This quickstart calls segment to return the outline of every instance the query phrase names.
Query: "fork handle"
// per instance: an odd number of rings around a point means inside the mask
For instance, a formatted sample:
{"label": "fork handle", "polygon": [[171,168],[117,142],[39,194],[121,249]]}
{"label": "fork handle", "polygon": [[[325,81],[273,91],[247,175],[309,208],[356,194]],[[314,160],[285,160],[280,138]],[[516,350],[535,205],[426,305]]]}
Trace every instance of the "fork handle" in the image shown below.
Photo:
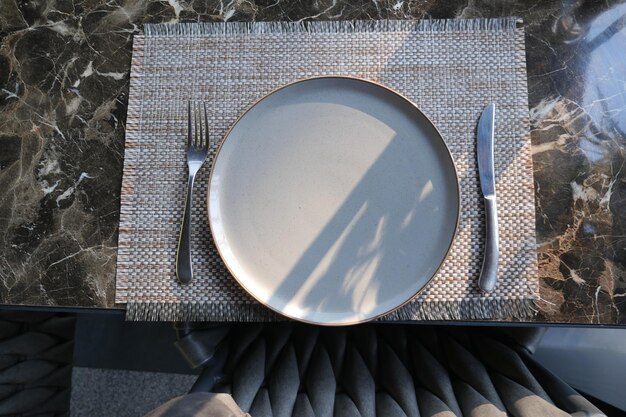
{"label": "fork handle", "polygon": [[176,274],[178,279],[181,284],[188,284],[192,279],[193,275],[191,257],[191,213],[193,189],[195,175],[189,175],[186,200],[185,204],[182,224],[176,258]]}

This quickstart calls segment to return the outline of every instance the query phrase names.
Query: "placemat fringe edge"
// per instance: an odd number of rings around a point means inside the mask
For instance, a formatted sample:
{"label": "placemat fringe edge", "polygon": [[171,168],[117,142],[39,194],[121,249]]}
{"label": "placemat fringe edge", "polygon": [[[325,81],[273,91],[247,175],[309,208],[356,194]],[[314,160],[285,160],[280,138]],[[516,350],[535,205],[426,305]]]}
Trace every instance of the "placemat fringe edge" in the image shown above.
{"label": "placemat fringe edge", "polygon": [[396,320],[403,321],[426,320],[432,321],[443,320],[519,320],[523,321],[532,318],[538,312],[534,299],[527,298],[523,299],[491,299],[451,301],[444,301],[412,302],[378,320],[383,321]]}
{"label": "placemat fringe edge", "polygon": [[131,301],[126,304],[126,321],[213,321],[236,322],[259,322],[276,321],[284,318],[271,310],[259,304],[253,303],[235,306],[228,304],[193,302],[135,302]]}
{"label": "placemat fringe edge", "polygon": [[499,30],[514,30],[522,24],[521,18],[515,17],[506,17],[504,18],[447,19],[404,20],[354,21],[313,21],[291,22],[203,22],[199,23],[149,24],[144,24],[144,33],[145,37],[164,36],[199,36],[233,34],[286,33],[339,33],[393,31],[429,31],[433,32]]}
{"label": "placemat fringe edge", "polygon": [[[511,300],[485,299],[478,300],[413,302],[377,320],[380,321],[398,320],[403,321],[428,320],[500,320],[513,319],[522,321],[533,317],[537,311],[534,299],[517,299]],[[288,319],[259,304],[250,304],[234,306],[226,304],[189,302],[131,302],[126,303],[126,321],[217,321],[240,322],[261,322],[283,320]]]}

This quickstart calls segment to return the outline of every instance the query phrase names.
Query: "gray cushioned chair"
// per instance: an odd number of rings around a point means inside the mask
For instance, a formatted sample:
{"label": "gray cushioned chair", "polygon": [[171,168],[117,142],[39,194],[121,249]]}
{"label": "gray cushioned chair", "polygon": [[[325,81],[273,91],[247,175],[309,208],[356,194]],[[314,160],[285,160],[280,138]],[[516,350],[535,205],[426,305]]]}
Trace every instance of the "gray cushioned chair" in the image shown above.
{"label": "gray cushioned chair", "polygon": [[189,395],[181,397],[148,415],[152,417],[179,416],[208,417],[245,416],[247,412],[253,417],[373,417],[377,416],[392,417],[514,416],[518,417],[599,416],[605,415],[577,392],[535,362],[528,348],[511,338],[491,329],[372,324],[347,328],[323,328],[298,324],[283,323],[268,325],[241,325],[197,330],[194,337],[202,341],[204,353],[210,352],[204,371]]}

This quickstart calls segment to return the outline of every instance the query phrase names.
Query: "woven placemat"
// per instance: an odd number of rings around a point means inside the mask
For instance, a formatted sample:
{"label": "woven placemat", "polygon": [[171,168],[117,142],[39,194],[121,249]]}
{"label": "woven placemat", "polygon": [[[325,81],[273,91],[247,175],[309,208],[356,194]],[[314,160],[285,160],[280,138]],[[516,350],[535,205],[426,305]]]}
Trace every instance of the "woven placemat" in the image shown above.
{"label": "woven placemat", "polygon": [[[239,115],[256,100],[285,83],[313,76],[346,75],[375,81],[396,90],[414,102],[437,125],[454,156],[460,180],[462,206],[459,231],[450,253],[439,273],[418,298],[384,319],[526,319],[534,313],[533,302],[538,284],[535,242],[534,195],[528,117],[524,37],[520,22],[514,18],[497,19],[351,22],[158,24],[145,26],[145,34],[134,37],[123,178],[115,302],[126,303],[128,320],[271,320],[279,317],[255,301],[229,275],[214,246],[208,226],[206,204],[208,165],[199,174],[192,216],[194,279],[191,285],[182,288],[175,279],[175,257],[186,184],[186,104],[189,99],[207,101],[212,136],[220,140]],[[487,297],[480,294],[476,283],[482,260],[484,224],[475,153],[475,125],[484,106],[492,101],[497,104],[495,153],[500,231],[500,266],[497,289]]]}

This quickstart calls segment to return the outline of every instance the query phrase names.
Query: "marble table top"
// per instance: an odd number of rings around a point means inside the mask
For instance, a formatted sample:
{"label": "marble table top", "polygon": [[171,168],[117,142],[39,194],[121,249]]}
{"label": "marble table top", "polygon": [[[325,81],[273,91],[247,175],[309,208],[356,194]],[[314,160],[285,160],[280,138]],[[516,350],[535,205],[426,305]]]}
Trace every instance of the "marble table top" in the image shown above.
{"label": "marble table top", "polygon": [[114,305],[116,251],[132,37],[146,23],[158,22],[458,18],[522,16],[526,30],[530,119],[534,161],[538,251],[541,282],[537,322],[566,323],[626,324],[626,3],[615,1],[556,0],[542,1],[480,0],[425,1],[276,0],[188,1],[118,0],[50,0],[32,1],[0,0],[0,221],[0,304],[104,308],[124,308]]}

